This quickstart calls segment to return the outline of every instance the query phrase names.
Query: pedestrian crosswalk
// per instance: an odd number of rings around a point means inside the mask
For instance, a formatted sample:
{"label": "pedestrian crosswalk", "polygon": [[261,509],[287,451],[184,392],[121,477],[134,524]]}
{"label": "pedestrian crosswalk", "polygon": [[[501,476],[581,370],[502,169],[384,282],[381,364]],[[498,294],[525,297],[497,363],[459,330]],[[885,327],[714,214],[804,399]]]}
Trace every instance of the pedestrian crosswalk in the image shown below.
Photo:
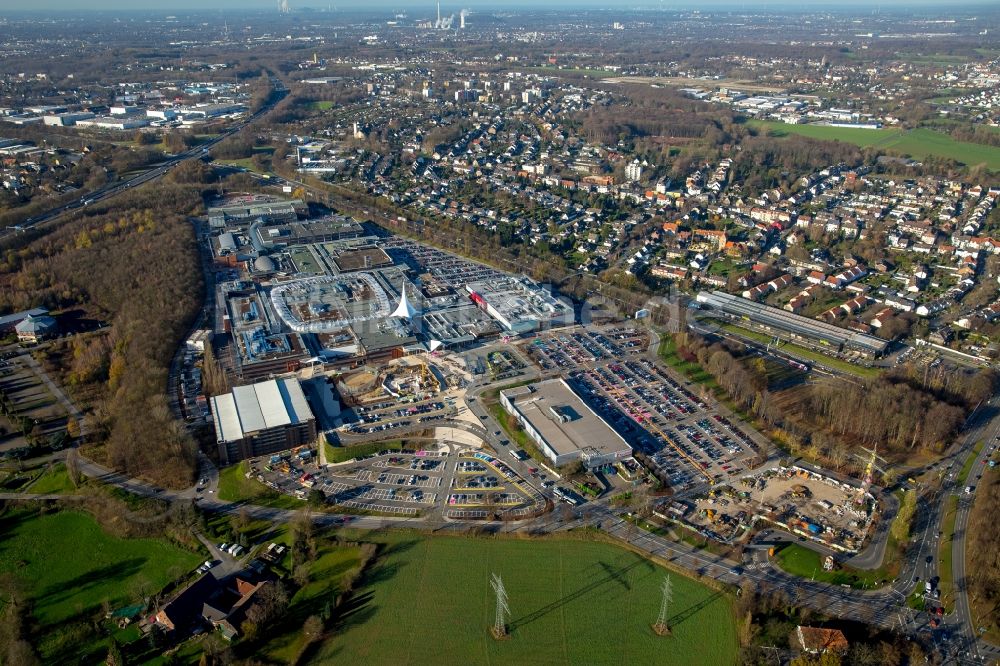
{"label": "pedestrian crosswalk", "polygon": [[745,569],[749,571],[760,570],[766,569],[770,567],[770,562],[765,561],[763,562],[753,562],[746,565]]}

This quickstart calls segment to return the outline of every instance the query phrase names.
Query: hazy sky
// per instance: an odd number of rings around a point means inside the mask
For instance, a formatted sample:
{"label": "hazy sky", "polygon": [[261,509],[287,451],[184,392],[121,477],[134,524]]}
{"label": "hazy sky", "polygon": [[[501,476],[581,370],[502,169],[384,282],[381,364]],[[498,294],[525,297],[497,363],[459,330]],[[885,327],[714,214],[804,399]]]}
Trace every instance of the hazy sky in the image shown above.
{"label": "hazy sky", "polygon": [[[870,7],[877,3],[882,9],[903,8],[918,5],[924,8],[938,7],[946,9],[964,5],[995,5],[996,0],[961,0],[957,3],[938,0],[814,0],[804,3],[793,0],[618,0],[499,0],[441,0],[442,8],[455,9],[461,7],[484,10],[496,10],[519,7],[543,8],[548,7],[569,7],[615,9],[631,7],[644,7],[723,9],[733,8],[750,9],[801,9],[820,8],[825,9]],[[277,7],[277,0],[6,0],[0,0],[0,14],[18,11],[70,10],[75,11],[98,10],[148,10],[166,13],[191,9],[210,10],[268,9]],[[292,9],[306,7],[323,8],[332,7],[343,10],[392,10],[434,7],[435,0],[289,0]]]}

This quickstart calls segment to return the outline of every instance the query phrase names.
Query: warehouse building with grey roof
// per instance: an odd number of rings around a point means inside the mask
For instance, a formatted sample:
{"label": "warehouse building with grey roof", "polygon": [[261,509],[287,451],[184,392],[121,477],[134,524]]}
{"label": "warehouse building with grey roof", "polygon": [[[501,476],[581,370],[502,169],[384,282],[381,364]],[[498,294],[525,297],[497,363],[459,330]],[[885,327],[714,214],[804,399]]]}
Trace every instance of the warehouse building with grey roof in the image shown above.
{"label": "warehouse building with grey roof", "polygon": [[831,353],[851,352],[867,358],[876,358],[885,354],[890,346],[887,341],[870,335],[838,327],[823,321],[815,320],[743,298],[718,291],[701,291],[695,299],[704,308],[715,311],[743,325],[750,324],[766,333],[823,349]]}
{"label": "warehouse building with grey roof", "polygon": [[558,467],[581,461],[587,469],[597,467],[630,457],[633,449],[616,431],[584,402],[562,378],[556,378],[502,391],[499,396],[505,409],[516,418],[541,451]]}

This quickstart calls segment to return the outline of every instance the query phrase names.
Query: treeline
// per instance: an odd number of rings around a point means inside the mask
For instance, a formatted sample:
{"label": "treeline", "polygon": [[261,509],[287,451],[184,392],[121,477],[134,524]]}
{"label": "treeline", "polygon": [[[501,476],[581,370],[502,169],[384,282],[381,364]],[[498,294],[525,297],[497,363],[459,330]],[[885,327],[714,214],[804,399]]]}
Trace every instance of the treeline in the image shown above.
{"label": "treeline", "polygon": [[878,447],[880,454],[903,460],[917,450],[935,453],[943,451],[960,431],[967,413],[981,401],[989,397],[997,384],[997,375],[989,369],[971,375],[965,372],[936,369],[932,372],[909,367],[885,372],[874,378],[863,380],[823,379],[794,387],[794,400],[782,391],[772,392],[768,386],[766,364],[758,357],[744,358],[742,346],[735,343],[711,343],[696,334],[685,332],[674,337],[676,355],[684,361],[696,362],[709,373],[738,406],[775,428],[793,451],[837,468],[852,467],[851,453],[859,446]]}
{"label": "treeline", "polygon": [[710,373],[719,385],[741,408],[752,409],[755,403],[759,403],[766,389],[766,377],[759,368],[752,368],[738,359],[727,346],[717,343],[709,345],[705,339],[694,334],[683,332],[675,336],[676,353],[682,359],[688,362],[696,362],[703,368]]}
{"label": "treeline", "polygon": [[88,441],[93,453],[118,470],[165,485],[185,485],[193,479],[195,446],[182,425],[172,417],[165,393],[169,363],[178,342],[201,307],[203,287],[194,233],[185,217],[201,207],[201,186],[158,182],[115,199],[113,204],[80,212],[45,235],[6,250],[0,265],[0,310],[7,312],[42,306],[54,310],[82,306],[110,324],[106,342],[89,341],[75,350],[71,374],[76,382],[95,386],[103,396],[88,423]]}
{"label": "treeline", "polygon": [[950,133],[952,137],[957,140],[980,144],[995,147],[1000,147],[1000,132],[995,131],[995,128],[982,125],[966,126],[960,125],[953,128]]}
{"label": "treeline", "polygon": [[928,657],[933,658],[933,653],[920,641],[860,624],[865,619],[860,617],[854,622],[837,621],[831,625],[844,630],[849,639],[849,648],[843,653],[829,652],[819,655],[802,654],[795,635],[797,625],[828,626],[828,618],[807,608],[795,607],[786,593],[782,589],[744,583],[736,603],[735,612],[739,619],[740,647],[738,662],[741,666],[767,666],[775,663],[775,650],[789,650],[800,654],[788,663],[794,666],[912,666],[928,663]]}
{"label": "treeline", "polygon": [[977,491],[975,501],[967,528],[967,537],[970,541],[967,550],[969,561],[967,583],[970,602],[974,609],[974,616],[994,634],[1000,630],[1000,521],[996,520],[995,512],[1000,505],[1000,475],[991,469],[983,478],[982,485]]}

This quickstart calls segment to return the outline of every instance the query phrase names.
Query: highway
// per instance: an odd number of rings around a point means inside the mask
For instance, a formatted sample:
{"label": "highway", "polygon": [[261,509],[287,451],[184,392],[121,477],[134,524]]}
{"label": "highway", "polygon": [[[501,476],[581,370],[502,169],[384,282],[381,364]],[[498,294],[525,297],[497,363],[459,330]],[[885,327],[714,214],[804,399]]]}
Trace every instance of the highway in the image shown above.
{"label": "highway", "polygon": [[[914,634],[928,631],[928,614],[905,607],[906,598],[920,581],[939,575],[937,552],[944,511],[950,496],[959,495],[953,550],[955,589],[955,612],[945,617],[942,628],[933,634],[946,663],[980,663],[1000,657],[1000,650],[978,640],[978,627],[969,605],[965,571],[966,539],[970,510],[986,458],[985,452],[974,461],[967,484],[974,487],[969,494],[958,486],[958,474],[980,440],[991,450],[1000,434],[1000,398],[994,397],[970,417],[965,439],[944,460],[941,487],[924,492],[911,548],[898,578],[886,587],[870,590],[850,589],[791,576],[765,563],[738,563],[640,529],[604,501],[591,502],[577,509],[573,518],[564,521],[558,512],[519,523],[494,523],[449,521],[437,516],[411,518],[357,517],[318,511],[313,517],[319,524],[338,525],[348,522],[362,529],[383,529],[398,526],[434,531],[485,528],[500,531],[556,532],[588,525],[596,527],[633,548],[686,571],[731,587],[750,582],[761,589],[782,592],[792,604],[808,607],[826,615],[864,621],[883,628]],[[282,523],[294,519],[293,511],[218,500],[216,496],[218,473],[203,456],[199,478],[206,482],[181,491],[166,491],[116,473],[81,458],[81,471],[87,475],[139,495],[171,500],[193,500],[205,511],[233,513],[243,510],[258,518]],[[128,189],[159,178],[185,160],[204,156],[213,145],[236,133],[271,109],[287,92],[276,83],[274,96],[267,105],[211,141],[178,155],[130,179],[115,183],[29,220],[22,226],[0,230],[0,237],[56,220],[65,212],[119,195]],[[486,376],[469,385],[465,402],[483,426],[453,419],[415,424],[412,431],[435,426],[458,427],[476,435],[500,452],[504,450],[494,433],[502,430],[478,399],[481,393],[493,386]],[[387,433],[373,433],[369,436],[341,434],[346,443],[384,439]],[[39,499],[35,496],[12,493],[0,498]],[[531,476],[517,469],[531,486]],[[412,430],[408,428],[392,432],[393,436]]]}
{"label": "highway", "polygon": [[272,78],[273,92],[271,99],[257,111],[227,129],[216,137],[186,151],[169,157],[164,161],[132,177],[109,184],[100,189],[86,193],[71,201],[28,219],[20,224],[0,229],[0,238],[24,232],[57,219],[65,213],[109,199],[133,188],[157,179],[164,175],[186,160],[207,156],[211,148],[227,138],[235,134],[268,112],[287,94],[287,90],[278,79]]}
{"label": "highway", "polygon": [[997,440],[1000,436],[1000,419],[993,419],[979,431],[979,437],[974,441],[985,441],[984,449],[974,460],[965,484],[974,490],[967,494],[960,486],[959,472],[969,456],[975,455],[974,449],[954,463],[948,477],[951,481],[947,488],[959,496],[953,544],[953,568],[955,591],[955,612],[953,621],[959,628],[959,650],[965,650],[962,654],[983,660],[1000,658],[1000,651],[988,648],[978,641],[979,631],[979,623],[972,613],[968,597],[966,562],[968,524],[974,497],[974,491],[979,487],[979,478],[984,472],[989,454],[995,448]]}

